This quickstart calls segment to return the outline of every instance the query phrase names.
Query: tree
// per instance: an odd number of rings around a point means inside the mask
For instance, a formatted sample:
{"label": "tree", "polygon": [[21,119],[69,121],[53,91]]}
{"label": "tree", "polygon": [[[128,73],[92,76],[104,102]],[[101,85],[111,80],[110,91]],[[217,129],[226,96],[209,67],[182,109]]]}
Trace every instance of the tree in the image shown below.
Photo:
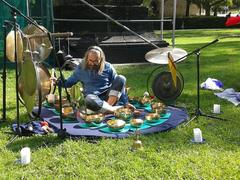
{"label": "tree", "polygon": [[200,1],[202,6],[205,10],[206,12],[206,16],[210,16],[211,9],[215,10],[215,16],[217,12],[217,11],[220,6],[224,6],[224,5],[226,6],[232,4],[232,0],[198,0]]}

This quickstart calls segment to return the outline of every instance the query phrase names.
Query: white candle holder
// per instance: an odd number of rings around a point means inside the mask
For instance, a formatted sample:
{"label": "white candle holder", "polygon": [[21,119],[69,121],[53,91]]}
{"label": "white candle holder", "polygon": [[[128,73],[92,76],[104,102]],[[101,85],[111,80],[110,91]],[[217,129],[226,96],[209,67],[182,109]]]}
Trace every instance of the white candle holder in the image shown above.
{"label": "white candle holder", "polygon": [[193,143],[204,143],[205,141],[206,140],[202,137],[202,133],[200,129],[198,128],[194,128],[193,130],[193,134],[194,136],[192,140],[190,141]]}
{"label": "white candle holder", "polygon": [[31,160],[31,155],[30,148],[29,147],[25,147],[23,148],[22,148],[20,153],[21,157],[21,164],[25,164],[23,165],[28,164],[29,164]]}
{"label": "white candle holder", "polygon": [[213,113],[218,114],[220,114],[221,110],[220,109],[220,104],[214,104],[213,107]]}

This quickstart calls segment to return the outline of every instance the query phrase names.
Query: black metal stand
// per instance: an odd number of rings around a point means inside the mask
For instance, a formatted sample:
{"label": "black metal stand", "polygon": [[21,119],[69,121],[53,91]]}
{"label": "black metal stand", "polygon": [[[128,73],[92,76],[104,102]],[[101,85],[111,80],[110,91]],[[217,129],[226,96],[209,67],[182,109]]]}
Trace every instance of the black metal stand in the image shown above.
{"label": "black metal stand", "polygon": [[[48,36],[53,48],[53,52],[54,58],[57,64],[58,69],[60,74],[60,78],[63,86],[65,90],[66,96],[67,94],[67,99],[71,105],[71,99],[66,87],[65,86],[65,78],[64,78],[60,64],[60,58],[62,58],[62,54],[60,53],[56,53],[50,33],[48,33]],[[62,87],[58,85],[59,97],[60,114],[60,130],[58,132],[58,136],[61,138],[65,138],[67,136],[66,131],[66,129],[63,129],[63,125],[62,108]]]}
{"label": "black metal stand", "polygon": [[67,134],[66,133],[66,129],[63,129],[63,125],[62,114],[62,87],[60,86],[58,86],[59,95],[59,99],[60,103],[59,106],[60,112],[59,110],[60,114],[60,128],[57,133],[58,133],[58,137],[59,137],[63,139],[65,138]]}
{"label": "black metal stand", "polygon": [[196,58],[197,74],[197,85],[196,83],[197,87],[197,108],[196,108],[194,117],[191,118],[185,125],[185,126],[187,125],[193,120],[199,117],[199,116],[203,116],[209,118],[221,120],[227,120],[219,117],[217,117],[210,115],[204,114],[200,108],[200,62],[199,64],[200,60],[200,50],[212,44],[217,42],[219,40],[217,39],[213,41],[200,48],[199,48],[192,52],[196,54]]}
{"label": "black metal stand", "polygon": [[18,79],[19,79],[18,74],[19,73],[18,68],[17,50],[17,24],[16,22],[17,18],[17,14],[15,10],[14,12],[13,8],[11,14],[12,12],[13,21],[14,37],[14,54],[15,70],[15,74],[16,80],[15,82],[16,86],[15,84],[16,100],[16,117],[17,127],[15,132],[15,136],[9,141],[7,145],[11,144],[18,136],[22,136],[21,130],[20,128],[19,111],[19,104],[18,87],[19,86]]}
{"label": "black metal stand", "polygon": [[[23,17],[32,24],[40,29],[44,32],[44,30],[39,27],[38,24],[29,17],[28,17],[23,14],[15,7],[10,4],[4,0],[0,0],[11,9],[12,18],[12,22],[10,23],[13,27],[14,33],[14,56],[15,68],[16,86],[15,88],[16,92],[16,117],[17,127],[15,133],[16,135],[11,139],[7,145],[8,145],[14,141],[18,136],[22,136],[22,133],[20,128],[19,109],[19,101],[18,90],[19,82],[18,84],[19,74],[18,66],[17,51],[17,15],[19,15]],[[5,83],[3,89],[3,102],[4,100],[3,106],[4,104],[3,111],[3,115],[5,118],[6,110],[6,106],[5,108],[6,100],[6,63],[4,66],[4,71],[3,75],[4,83]],[[6,61],[6,46],[4,50],[5,52],[4,58]]]}
{"label": "black metal stand", "polygon": [[6,54],[6,38],[7,30],[7,26],[6,22],[4,22],[3,29],[4,46],[4,47],[3,51],[4,49],[3,70],[2,77],[3,83],[2,82],[3,86],[2,95],[3,93],[2,101],[3,105],[2,106],[2,117],[1,122],[7,121],[6,120],[6,57],[7,59]]}

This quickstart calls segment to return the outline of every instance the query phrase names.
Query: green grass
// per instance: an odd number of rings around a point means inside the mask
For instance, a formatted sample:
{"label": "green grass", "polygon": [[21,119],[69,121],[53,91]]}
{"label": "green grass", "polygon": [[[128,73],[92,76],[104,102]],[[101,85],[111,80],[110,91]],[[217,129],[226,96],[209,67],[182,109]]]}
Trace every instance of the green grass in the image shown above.
{"label": "green grass", "polygon": [[[16,120],[15,89],[15,81],[14,70],[8,70],[7,75],[7,122],[0,123],[0,177],[4,179],[51,179],[55,178],[64,179],[76,178],[83,179],[162,179],[240,179],[240,132],[239,109],[229,102],[217,98],[212,91],[201,90],[201,108],[204,112],[209,113],[215,103],[220,103],[223,113],[221,117],[228,119],[228,121],[222,121],[200,117],[192,122],[187,126],[182,125],[171,131],[143,136],[141,138],[144,148],[143,150],[134,152],[130,151],[134,137],[119,140],[113,139],[102,139],[94,143],[84,138],[76,140],[67,139],[61,140],[55,135],[24,137],[18,137],[13,143],[6,147],[6,145],[12,137],[10,125]],[[209,77],[215,78],[221,80],[224,84],[224,88],[233,88],[237,91],[240,91],[239,75],[240,61],[240,38],[225,38],[201,51],[200,64],[200,82],[205,81]],[[235,29],[231,30],[182,30],[176,32],[176,47],[185,49],[188,53],[221,36],[232,35],[238,35],[240,31]],[[184,75],[185,86],[181,96],[177,100],[175,104],[186,107],[191,117],[195,109],[197,101],[196,92],[196,55],[192,55],[182,62],[177,64],[177,68]],[[158,66],[154,65],[146,65],[142,66],[125,66],[117,67],[118,72],[127,76],[128,84],[131,88],[130,95],[135,96],[141,96],[146,90],[146,80],[151,71]],[[20,153],[21,147],[30,146],[32,155],[32,162],[25,167],[14,162],[20,158]],[[191,144],[190,140],[193,136],[193,128],[200,128],[207,143],[201,145]],[[20,109],[20,119],[23,123],[28,120],[25,109],[21,104]],[[166,40],[170,42],[169,34],[167,32]],[[2,93],[0,93],[0,99],[2,99]],[[0,83],[1,91],[2,89],[2,83]],[[2,109],[2,100],[0,106]]]}

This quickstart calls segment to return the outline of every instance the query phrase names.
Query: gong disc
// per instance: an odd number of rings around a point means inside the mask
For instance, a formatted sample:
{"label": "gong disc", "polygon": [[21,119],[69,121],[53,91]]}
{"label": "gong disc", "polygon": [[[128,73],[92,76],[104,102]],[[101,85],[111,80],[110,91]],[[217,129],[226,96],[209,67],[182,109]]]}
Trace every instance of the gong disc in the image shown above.
{"label": "gong disc", "polygon": [[46,95],[50,93],[51,82],[50,79],[50,74],[47,68],[46,68],[42,65],[37,65],[33,66],[36,68],[36,77],[37,87],[33,95],[30,95],[26,93],[26,90],[23,84],[24,84],[22,78],[22,73],[19,77],[19,86],[18,90],[23,103],[26,108],[28,113],[31,114],[35,105],[39,106],[38,107],[38,111],[36,115],[37,116],[39,116],[41,112],[41,107],[42,103],[45,99]]}
{"label": "gong disc", "polygon": [[24,62],[22,64],[20,75],[21,77],[22,85],[24,89],[24,93],[25,93],[30,96],[34,95],[35,92],[37,87],[37,77],[35,65],[33,61],[32,60],[32,54],[29,50],[25,50],[27,51],[24,51]]}
{"label": "gong disc", "polygon": [[[30,24],[23,29],[24,34],[28,35],[32,35],[32,37],[25,40],[24,41],[24,45],[25,49],[30,49],[36,56],[34,57],[34,61],[42,62],[43,61],[46,59],[47,59],[51,52],[52,48],[52,47],[51,43],[47,34],[47,29],[42,26],[40,26],[45,32],[42,31],[42,30],[31,24]],[[42,34],[46,34],[46,36],[42,36]]]}
{"label": "gong disc", "polygon": [[[6,55],[9,61],[14,62],[15,62],[15,37],[14,39],[15,35],[14,30],[12,30],[7,34],[6,39]],[[17,56],[16,58],[17,62],[21,62],[23,59],[23,42],[20,31],[17,30],[16,33],[16,42],[17,40],[16,46]]]}
{"label": "gong disc", "polygon": [[177,81],[176,88],[172,79],[172,77],[171,72],[165,72],[165,71],[156,75],[153,81],[152,86],[152,90],[155,96],[164,102],[168,101],[172,101],[176,99],[181,93],[183,89],[184,83],[183,78],[180,72],[177,72]]}
{"label": "gong disc", "polygon": [[26,108],[28,113],[30,114],[32,111],[35,105],[35,94],[34,94],[30,96],[24,91],[23,84],[21,76],[19,78],[18,89],[20,96],[21,100],[22,99],[21,101],[24,105]]}
{"label": "gong disc", "polygon": [[49,94],[51,90],[51,82],[50,78],[51,76],[47,68],[40,64],[37,67],[37,72],[39,77],[40,83],[41,99],[41,101],[44,101],[47,94]]}

